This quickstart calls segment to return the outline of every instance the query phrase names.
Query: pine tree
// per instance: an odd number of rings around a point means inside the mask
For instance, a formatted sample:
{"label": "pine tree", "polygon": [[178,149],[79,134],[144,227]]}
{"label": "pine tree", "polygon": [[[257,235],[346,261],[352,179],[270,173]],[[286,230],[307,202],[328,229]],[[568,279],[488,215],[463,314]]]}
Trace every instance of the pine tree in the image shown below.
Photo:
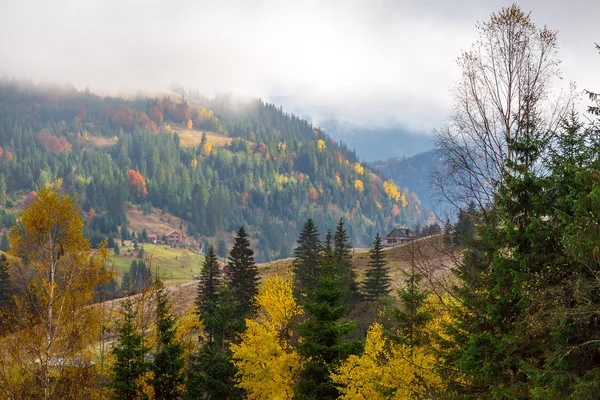
{"label": "pine tree", "polygon": [[318,231],[312,219],[310,217],[305,224],[298,238],[298,247],[293,250],[296,258],[293,263],[294,285],[295,296],[299,299],[315,288],[315,279],[318,278],[320,270],[320,261],[323,249],[323,245],[320,241]]}
{"label": "pine tree", "polygon": [[349,242],[347,231],[344,228],[344,223],[342,218],[340,218],[334,237],[334,247],[333,251],[336,273],[340,276],[342,285],[344,290],[348,291],[348,295],[346,296],[346,300],[350,301],[352,297],[356,297],[358,294],[358,284],[356,280],[357,275],[352,263],[352,247]]}
{"label": "pine tree", "polygon": [[241,319],[245,318],[254,311],[254,297],[258,292],[258,270],[254,258],[254,252],[250,245],[249,238],[243,226],[240,227],[229,255],[227,264],[224,269],[224,274],[225,282],[232,293],[237,303],[236,318]]}
{"label": "pine tree", "polygon": [[176,339],[176,319],[170,311],[168,295],[165,291],[162,281],[157,278],[155,283],[158,287],[156,294],[157,298],[156,317],[157,350],[154,356],[150,369],[153,373],[152,377],[149,382],[154,391],[154,398],[158,400],[168,400],[181,398],[182,394],[184,360],[183,355],[184,349],[182,344]]}
{"label": "pine tree", "polygon": [[132,302],[128,297],[122,302],[123,312],[123,321],[119,326],[118,331],[119,335],[115,345],[112,350],[112,354],[115,360],[112,366],[111,379],[108,386],[112,389],[111,399],[118,400],[133,400],[138,399],[141,393],[140,383],[141,379],[148,369],[148,365],[145,359],[148,349],[144,346],[142,334],[137,331],[135,323],[137,316]]}
{"label": "pine tree", "polygon": [[367,300],[374,300],[387,295],[391,292],[391,279],[389,275],[389,271],[386,265],[385,255],[383,251],[383,247],[379,233],[377,233],[373,242],[373,246],[369,250],[369,258],[368,267],[365,273],[365,279],[363,282],[363,294]]}
{"label": "pine tree", "polygon": [[218,260],[215,251],[214,247],[210,245],[204,261],[198,286],[196,299],[196,303],[199,315],[204,324],[207,333],[209,337],[207,338],[209,342],[213,341],[214,337],[216,309],[218,300],[218,292],[221,284],[220,279],[220,273]]}
{"label": "pine tree", "polygon": [[330,375],[337,365],[351,354],[359,353],[361,346],[360,342],[348,342],[342,339],[356,328],[355,322],[337,322],[345,315],[346,307],[341,301],[344,293],[340,286],[339,278],[335,275],[334,266],[331,262],[324,261],[321,270],[321,274],[317,279],[315,289],[310,292],[304,307],[309,313],[309,318],[299,327],[300,339],[297,349],[304,361],[303,369],[299,377],[296,393],[297,399],[335,399],[339,397],[339,392]]}
{"label": "pine tree", "polygon": [[0,314],[10,305],[11,293],[11,287],[10,278],[8,270],[8,259],[4,254],[0,254]]}

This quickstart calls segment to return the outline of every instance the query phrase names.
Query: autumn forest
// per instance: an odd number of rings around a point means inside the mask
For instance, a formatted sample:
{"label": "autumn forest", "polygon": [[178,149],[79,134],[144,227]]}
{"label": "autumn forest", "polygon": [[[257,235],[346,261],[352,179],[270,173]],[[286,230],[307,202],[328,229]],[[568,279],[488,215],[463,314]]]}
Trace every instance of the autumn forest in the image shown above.
{"label": "autumn forest", "polygon": [[[558,32],[534,22],[531,15],[515,4],[497,11],[477,26],[478,38],[458,57],[459,76],[451,89],[454,103],[446,123],[435,130],[435,150],[404,159],[363,162],[359,153],[314,124],[270,102],[224,94],[206,98],[196,90],[175,89],[152,95],[104,96],[85,89],[13,79],[0,79],[0,399],[194,400],[201,399],[598,399],[600,388],[600,93],[562,86]],[[438,215],[422,205],[431,204],[448,214]]]}

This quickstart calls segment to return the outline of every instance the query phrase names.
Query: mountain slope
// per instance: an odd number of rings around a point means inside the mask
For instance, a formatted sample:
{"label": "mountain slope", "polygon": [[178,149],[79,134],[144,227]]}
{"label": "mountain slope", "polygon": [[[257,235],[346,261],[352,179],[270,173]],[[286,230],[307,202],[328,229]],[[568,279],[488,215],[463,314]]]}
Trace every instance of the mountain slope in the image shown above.
{"label": "mountain slope", "polygon": [[[283,258],[290,256],[299,230],[307,217],[313,217],[322,232],[344,218],[353,246],[366,246],[377,231],[383,232],[398,224],[412,226],[432,218],[431,213],[422,208],[415,193],[399,190],[393,182],[385,182],[382,175],[357,162],[356,154],[304,120],[260,100],[242,101],[226,96],[213,98],[137,98],[133,100],[97,96],[92,93],[3,82],[0,86],[0,139],[3,155],[0,159],[0,203],[11,211],[23,194],[37,191],[53,182],[77,198],[89,221],[85,231],[95,244],[110,234],[130,228],[125,212],[128,203],[137,204],[148,214],[156,207],[183,219],[179,228],[199,241],[230,242],[232,233],[244,224],[248,227],[260,261]],[[161,235],[167,232],[147,232]]]}

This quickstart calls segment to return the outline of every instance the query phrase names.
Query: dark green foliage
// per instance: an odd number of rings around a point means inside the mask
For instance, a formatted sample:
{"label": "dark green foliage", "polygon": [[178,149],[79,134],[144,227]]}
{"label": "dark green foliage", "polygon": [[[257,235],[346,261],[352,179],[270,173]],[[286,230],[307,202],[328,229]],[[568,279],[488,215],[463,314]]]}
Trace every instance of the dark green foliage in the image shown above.
{"label": "dark green foliage", "polygon": [[225,399],[230,400],[243,399],[243,391],[235,386],[235,379],[236,369],[231,360],[231,355],[229,352],[223,353],[217,348],[210,346],[203,346],[196,352],[191,354],[188,363],[186,371],[186,392],[184,398],[188,400],[206,399],[217,400]]}
{"label": "dark green foliage", "polygon": [[118,329],[118,338],[111,352],[115,360],[110,375],[110,381],[108,385],[112,390],[111,399],[118,400],[133,400],[138,399],[141,393],[139,384],[142,377],[148,369],[148,364],[145,359],[148,348],[145,347],[142,334],[138,333],[135,322],[137,318],[133,303],[130,299],[126,299],[122,302],[123,312],[123,320]]}
{"label": "dark green foliage", "polygon": [[196,304],[200,318],[204,324],[209,337],[207,338],[209,342],[212,342],[215,329],[218,294],[221,285],[219,264],[215,252],[214,247],[210,245],[203,264],[197,291]]}
{"label": "dark green foliage", "polygon": [[11,301],[11,283],[8,268],[8,260],[4,254],[0,254],[0,316],[1,318],[4,310],[5,312],[10,305]]}
{"label": "dark green foliage", "polygon": [[249,238],[243,226],[238,231],[234,244],[230,252],[226,266],[224,268],[224,281],[237,303],[237,307],[235,315],[236,318],[242,320],[254,312],[254,297],[258,292],[258,270],[254,258],[254,252],[250,245]]}
{"label": "dark green foliage", "polygon": [[148,287],[152,284],[152,273],[144,260],[137,261],[133,259],[129,271],[123,275],[122,288],[128,295],[139,293]]}
{"label": "dark green foliage", "polygon": [[304,225],[297,242],[299,246],[293,250],[296,258],[293,263],[294,285],[294,290],[297,298],[300,299],[309,292],[314,289],[316,280],[320,274],[320,263],[323,250],[323,246],[320,240],[318,231],[312,219],[310,217]]}
{"label": "dark green foliage", "polygon": [[352,247],[349,241],[348,233],[344,227],[343,219],[340,218],[340,220],[337,226],[333,241],[334,245],[333,250],[333,261],[336,271],[336,273],[340,278],[343,289],[347,291],[349,295],[345,296],[345,300],[349,301],[353,298],[357,297],[359,293],[358,284],[356,280],[357,276],[356,272],[352,264]]}
{"label": "dark green foliage", "polygon": [[10,244],[8,238],[8,234],[6,231],[2,236],[0,240],[0,251],[7,252],[10,250]]}
{"label": "dark green foliage", "polygon": [[425,302],[430,292],[421,288],[423,276],[412,266],[409,273],[405,273],[407,277],[405,286],[397,290],[400,303],[400,307],[394,309],[393,314],[395,319],[398,324],[398,329],[401,335],[400,340],[403,343],[411,347],[423,344],[426,333],[425,329],[428,322],[434,317],[429,311],[424,308]]}
{"label": "dark green foliage", "polygon": [[363,294],[366,300],[374,300],[387,295],[391,292],[391,279],[389,275],[389,270],[386,266],[387,262],[386,262],[380,235],[377,233],[373,242],[373,246],[369,250],[369,260],[365,274],[365,278],[362,284],[363,286]]}
{"label": "dark green foliage", "polygon": [[299,376],[299,381],[296,388],[296,399],[336,399],[339,395],[338,389],[330,378],[330,374],[337,365],[351,354],[357,354],[361,348],[361,342],[350,342],[343,339],[357,327],[354,322],[339,322],[346,312],[346,305],[341,301],[344,294],[340,284],[340,278],[336,275],[334,265],[328,261],[330,251],[326,251],[320,275],[317,279],[315,288],[310,292],[304,307],[308,314],[308,319],[299,326],[300,340],[297,349],[304,360],[303,369]]}
{"label": "dark green foliage", "polygon": [[154,373],[149,381],[154,391],[154,398],[158,400],[167,400],[180,398],[183,393],[183,374],[184,360],[183,355],[184,349],[182,344],[176,339],[176,319],[170,310],[168,296],[161,281],[157,279],[155,284],[159,287],[156,293],[156,326],[157,340],[156,351],[149,369]]}

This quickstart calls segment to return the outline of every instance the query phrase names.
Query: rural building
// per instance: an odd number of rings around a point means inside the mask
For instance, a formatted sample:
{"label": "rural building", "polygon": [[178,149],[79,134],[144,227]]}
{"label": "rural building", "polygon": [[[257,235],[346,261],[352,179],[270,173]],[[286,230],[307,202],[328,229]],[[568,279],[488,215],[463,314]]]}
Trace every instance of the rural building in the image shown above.
{"label": "rural building", "polygon": [[166,235],[167,241],[169,245],[174,246],[182,244],[183,240],[183,236],[180,232],[176,231],[172,231]]}
{"label": "rural building", "polygon": [[158,234],[148,234],[148,239],[150,243],[152,243],[157,244],[158,240]]}
{"label": "rural building", "polygon": [[387,235],[383,237],[383,247],[392,247],[401,244],[406,243],[414,239],[414,236],[410,229],[404,227],[400,228],[395,228]]}

